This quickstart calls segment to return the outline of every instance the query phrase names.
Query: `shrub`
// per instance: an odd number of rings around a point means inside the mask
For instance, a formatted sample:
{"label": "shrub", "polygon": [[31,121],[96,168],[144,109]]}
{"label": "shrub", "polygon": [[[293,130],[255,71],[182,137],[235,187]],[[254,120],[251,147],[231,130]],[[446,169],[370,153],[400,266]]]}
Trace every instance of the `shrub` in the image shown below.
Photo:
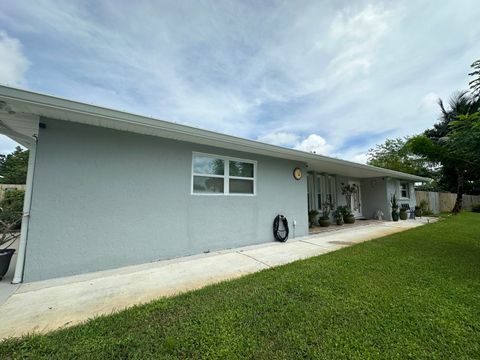
{"label": "shrub", "polygon": [[345,210],[344,212],[343,206],[338,206],[333,212],[333,216],[335,220],[342,220]]}
{"label": "shrub", "polygon": [[427,200],[423,199],[420,202],[420,208],[422,211],[422,216],[426,216],[433,215],[433,211],[429,208],[429,204]]}
{"label": "shrub", "polygon": [[337,210],[340,215],[341,213],[342,217],[346,217],[353,216],[353,214],[351,210],[348,206],[338,206]]}
{"label": "shrub", "polygon": [[316,222],[316,218],[319,213],[317,210],[310,210],[308,213],[309,226],[312,227]]}
{"label": "shrub", "polygon": [[480,213],[480,202],[479,204],[473,205],[472,208],[472,212],[479,213]]}
{"label": "shrub", "polygon": [[322,204],[322,216],[319,218],[322,220],[328,220],[330,217],[331,210],[333,207],[331,203],[330,202],[326,202]]}
{"label": "shrub", "polygon": [[397,198],[396,193],[393,193],[391,196],[390,203],[392,211],[397,211],[399,207],[398,201]]}
{"label": "shrub", "polygon": [[15,228],[19,228],[23,210],[24,195],[24,191],[15,189],[7,189],[4,194],[4,198],[0,202],[0,220],[5,223],[17,223]]}

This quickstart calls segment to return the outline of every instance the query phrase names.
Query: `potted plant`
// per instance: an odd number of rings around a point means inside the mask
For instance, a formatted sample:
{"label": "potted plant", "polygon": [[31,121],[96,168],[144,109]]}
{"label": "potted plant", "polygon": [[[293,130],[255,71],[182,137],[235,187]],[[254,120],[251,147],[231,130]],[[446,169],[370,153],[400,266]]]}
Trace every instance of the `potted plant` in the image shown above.
{"label": "potted plant", "polygon": [[342,207],[340,206],[333,211],[333,216],[335,220],[337,225],[343,225],[343,214]]}
{"label": "potted plant", "polygon": [[347,207],[351,210],[351,208],[352,196],[358,192],[358,186],[355,184],[350,185],[350,184],[341,183],[341,190],[346,199],[346,203]]}
{"label": "potted plant", "polygon": [[322,204],[322,215],[319,220],[319,225],[322,227],[326,227],[330,226],[330,220],[331,204],[327,202],[326,202]]}
{"label": "potted plant", "polygon": [[407,209],[405,208],[401,208],[400,211],[399,216],[401,220],[407,220],[408,216]]}
{"label": "potted plant", "polygon": [[415,212],[414,210],[415,216],[416,217],[422,217],[423,213],[422,208],[419,206],[415,206]]}
{"label": "potted plant", "polygon": [[349,206],[346,206],[344,210],[343,218],[345,223],[347,224],[351,224],[355,223],[355,217],[351,210]]}
{"label": "potted plant", "polygon": [[399,207],[396,195],[396,193],[392,194],[390,201],[391,208],[392,210],[391,214],[393,222],[394,221],[398,221],[399,219],[398,209]]}
{"label": "potted plant", "polygon": [[310,210],[308,213],[309,227],[313,227],[316,222],[317,215],[320,213],[316,210]]}
{"label": "potted plant", "polygon": [[346,206],[342,206],[343,215],[343,219],[346,225],[347,224],[351,224],[355,223],[355,218],[352,212],[351,206],[352,202],[352,196],[358,192],[358,186],[355,184],[350,185],[350,184],[341,183],[341,189],[342,193],[345,197],[346,201]]}
{"label": "potted plant", "polygon": [[339,206],[337,209],[338,212],[342,215],[343,221],[346,224],[351,224],[355,223],[355,218],[349,206]]}
{"label": "potted plant", "polygon": [[15,249],[8,248],[16,241],[20,234],[19,230],[17,228],[18,224],[20,223],[22,218],[21,214],[19,214],[16,219],[12,220],[0,220],[0,280],[2,280],[3,276],[7,273],[10,263],[12,257],[15,251]]}
{"label": "potted plant", "polygon": [[15,249],[8,248],[16,241],[20,234],[19,229],[19,224],[21,224],[22,217],[23,197],[23,191],[16,190],[9,190],[5,192],[4,197],[0,204],[0,281],[8,270],[11,259],[15,251]]}

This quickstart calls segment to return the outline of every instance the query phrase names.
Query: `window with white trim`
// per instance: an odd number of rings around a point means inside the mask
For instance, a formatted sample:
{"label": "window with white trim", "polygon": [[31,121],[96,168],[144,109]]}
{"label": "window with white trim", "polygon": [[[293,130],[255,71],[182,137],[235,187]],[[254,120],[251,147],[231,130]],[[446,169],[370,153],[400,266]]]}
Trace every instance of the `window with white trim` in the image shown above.
{"label": "window with white trim", "polygon": [[194,153],[192,157],[192,194],[199,194],[224,195],[255,195],[256,167],[256,162],[251,160],[246,160],[207,154]]}
{"label": "window with white trim", "polygon": [[325,202],[324,191],[324,176],[322,175],[317,175],[316,180],[316,199],[317,209],[318,211],[322,211],[322,207],[324,200]]}
{"label": "window with white trim", "polygon": [[336,186],[335,177],[331,175],[317,175],[316,180],[316,198],[317,210],[322,211],[324,203],[329,203],[332,207],[336,202]]}
{"label": "window with white trim", "polygon": [[409,190],[409,183],[405,182],[401,182],[400,185],[400,197],[403,198],[408,198],[410,197]]}
{"label": "window with white trim", "polygon": [[326,177],[326,200],[331,206],[335,206],[333,205],[336,204],[336,186],[335,177],[330,175]]}

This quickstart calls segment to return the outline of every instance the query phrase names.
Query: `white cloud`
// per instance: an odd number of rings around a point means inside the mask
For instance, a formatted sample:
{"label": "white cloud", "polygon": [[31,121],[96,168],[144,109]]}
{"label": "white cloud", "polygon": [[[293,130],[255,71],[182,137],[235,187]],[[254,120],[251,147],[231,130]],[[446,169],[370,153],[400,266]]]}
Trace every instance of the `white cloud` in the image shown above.
{"label": "white cloud", "polygon": [[11,37],[4,31],[0,31],[0,83],[12,85],[21,85],[24,81],[24,77],[26,72],[29,67],[30,63],[23,53],[21,42],[17,39]]}
{"label": "white cloud", "polygon": [[275,133],[271,133],[258,137],[258,141],[267,143],[275,145],[289,147],[297,144],[299,140],[299,136],[295,134],[291,133],[283,132],[273,132]]}
{"label": "white cloud", "polygon": [[346,159],[348,160],[359,163],[366,164],[368,157],[366,153],[358,153],[352,156],[353,157]]}
{"label": "white cloud", "polygon": [[364,75],[368,73],[374,60],[378,44],[388,30],[388,23],[390,15],[390,11],[369,4],[364,8],[359,11],[351,8],[344,9],[337,14],[330,27],[330,35],[336,47],[336,54],[329,64],[330,82],[334,83],[343,80],[349,79],[358,75]]}
{"label": "white cloud", "polygon": [[430,92],[427,94],[421,99],[420,108],[423,109],[430,111],[433,110],[438,110],[438,100],[440,96],[434,92]]}
{"label": "white cloud", "polygon": [[331,25],[331,35],[338,40],[345,40],[356,41],[360,40],[375,41],[383,34],[387,27],[387,18],[389,11],[373,5],[374,4],[369,4],[358,12],[358,9],[347,8],[340,11],[338,13]]}
{"label": "white cloud", "polygon": [[10,153],[14,150],[16,146],[18,146],[20,145],[6,136],[2,135],[0,135],[0,154],[6,154]]}
{"label": "white cloud", "polygon": [[257,140],[263,142],[268,143],[279,146],[289,147],[294,149],[323,155],[327,155],[331,154],[334,147],[330,144],[321,136],[317,134],[310,134],[307,136],[302,138],[302,137],[293,133],[283,132],[273,132],[259,137]]}
{"label": "white cloud", "polygon": [[[262,2],[204,1],[190,4],[149,2],[115,4],[43,0],[39,2],[8,1],[0,13],[0,22],[5,30],[19,38],[28,50],[28,56],[34,65],[28,71],[28,82],[36,90],[174,121],[290,147],[298,146],[349,159],[356,157],[361,161],[361,153],[383,140],[382,136],[394,137],[417,133],[432,125],[436,120],[433,98],[436,94],[445,99],[455,90],[467,87],[469,65],[478,55],[480,28],[472,26],[465,33],[465,23],[474,23],[480,17],[480,7],[471,7],[471,0],[458,0],[456,4],[408,1],[400,2],[370,1],[298,2],[273,2],[266,6]],[[325,143],[318,141],[313,145],[297,134],[320,134]]]}
{"label": "white cloud", "polygon": [[315,134],[310,134],[298,144],[294,146],[295,149],[318,154],[325,155],[329,155],[333,148],[324,138],[319,135]]}

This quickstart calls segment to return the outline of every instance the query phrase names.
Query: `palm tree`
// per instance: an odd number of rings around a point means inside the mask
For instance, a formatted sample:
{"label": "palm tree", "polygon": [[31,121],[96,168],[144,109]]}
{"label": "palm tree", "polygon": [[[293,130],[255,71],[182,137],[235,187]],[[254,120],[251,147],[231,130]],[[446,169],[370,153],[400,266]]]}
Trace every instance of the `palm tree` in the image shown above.
{"label": "palm tree", "polygon": [[434,125],[433,129],[428,129],[423,134],[433,141],[442,141],[451,131],[450,125],[452,121],[458,120],[460,115],[467,115],[479,111],[480,102],[475,100],[469,95],[468,91],[458,91],[451,96],[448,102],[448,110],[445,106],[443,101],[440,97],[438,101],[441,111],[441,115],[439,119],[439,122]]}
{"label": "palm tree", "polygon": [[456,201],[452,212],[455,214],[461,211],[464,188],[465,176],[471,167],[471,165],[467,159],[458,157],[458,151],[456,151],[455,144],[449,141],[452,133],[452,124],[460,121],[465,117],[480,111],[480,99],[472,96],[466,91],[462,91],[454,94],[449,98],[449,108],[447,109],[440,98],[438,101],[441,111],[440,122],[434,125],[434,128],[425,131],[425,135],[435,143],[442,146],[445,145],[450,148],[447,152],[447,159],[443,162],[443,166],[454,171],[456,175],[457,195]]}
{"label": "palm tree", "polygon": [[472,145],[478,142],[477,136],[478,132],[468,128],[469,124],[475,124],[480,108],[480,99],[476,99],[465,91],[455,93],[450,99],[447,108],[439,98],[439,105],[441,110],[440,121],[431,129],[426,130],[423,135],[414,136],[408,142],[409,149],[415,154],[435,165],[441,165],[442,178],[456,187],[457,195],[455,205],[452,211],[455,215],[461,210],[465,178],[479,179],[480,171],[477,160],[472,156],[473,152]]}
{"label": "palm tree", "polygon": [[473,71],[467,75],[472,76],[474,77],[474,79],[469,82],[470,89],[473,97],[475,97],[480,100],[480,60],[476,60],[471,65],[471,69],[472,67]]}

